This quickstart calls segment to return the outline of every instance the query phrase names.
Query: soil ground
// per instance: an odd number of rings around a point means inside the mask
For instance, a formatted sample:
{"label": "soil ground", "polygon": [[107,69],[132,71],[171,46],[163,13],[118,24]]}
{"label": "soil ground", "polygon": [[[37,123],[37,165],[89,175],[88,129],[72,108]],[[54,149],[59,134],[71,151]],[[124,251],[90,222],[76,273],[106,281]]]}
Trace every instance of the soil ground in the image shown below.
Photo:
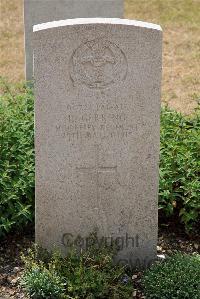
{"label": "soil ground", "polygon": [[[187,114],[191,113],[200,101],[200,0],[125,0],[125,18],[141,20],[159,24],[162,26],[164,35],[163,52],[163,74],[162,97],[162,101],[169,104],[173,108]],[[12,82],[16,82],[24,80],[24,43],[23,20],[23,0],[0,0],[0,75]]]}

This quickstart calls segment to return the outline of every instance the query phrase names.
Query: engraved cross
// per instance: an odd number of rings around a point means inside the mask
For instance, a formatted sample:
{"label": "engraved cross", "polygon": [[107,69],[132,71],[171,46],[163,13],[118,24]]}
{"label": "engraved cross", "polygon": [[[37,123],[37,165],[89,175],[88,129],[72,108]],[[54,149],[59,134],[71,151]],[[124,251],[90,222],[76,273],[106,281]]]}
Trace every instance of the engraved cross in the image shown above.
{"label": "engraved cross", "polygon": [[117,169],[117,166],[101,166],[99,156],[99,145],[95,145],[95,163],[93,167],[79,167],[75,168],[80,172],[85,173],[90,173],[94,175],[96,188],[96,194],[98,209],[98,213],[100,213],[102,221],[101,222],[102,227],[102,231],[105,235],[108,230],[108,217],[107,219],[105,208],[102,202],[102,199],[99,191],[100,183],[99,176],[100,178],[100,173],[108,173],[112,172],[116,173]]}
{"label": "engraved cross", "polygon": [[[94,174],[96,182],[97,189],[100,186],[99,181],[99,177],[100,173],[106,173],[111,172],[116,173],[117,169],[117,166],[101,166],[100,160],[99,157],[99,145],[95,145],[95,165],[91,167],[77,167],[77,171],[78,170],[83,173],[87,173],[89,172],[93,174]],[[99,199],[99,194],[98,190],[97,191],[97,196]]]}

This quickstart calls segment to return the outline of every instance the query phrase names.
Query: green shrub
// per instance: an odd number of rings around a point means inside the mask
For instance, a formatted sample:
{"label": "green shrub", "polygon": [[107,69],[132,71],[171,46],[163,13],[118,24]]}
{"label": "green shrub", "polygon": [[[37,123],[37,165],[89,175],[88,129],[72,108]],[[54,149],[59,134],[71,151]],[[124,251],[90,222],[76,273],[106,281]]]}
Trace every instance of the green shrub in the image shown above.
{"label": "green shrub", "polygon": [[[26,87],[21,87],[15,90],[11,89],[4,84],[4,92],[0,99],[0,206],[0,235],[13,229],[25,225],[28,220],[33,220],[34,192],[34,153],[33,96],[32,90]],[[199,109],[193,117],[188,117],[164,107],[161,114],[161,144],[159,204],[160,214],[167,218],[171,217],[184,225],[187,232],[191,231],[199,221],[200,209],[200,198],[199,194],[200,186],[200,118]]]}
{"label": "green shrub", "polygon": [[31,90],[25,87],[21,87],[15,91],[11,89],[1,81],[1,89],[4,89],[3,95],[0,95],[0,236],[14,228],[18,228],[27,223],[27,221],[33,219],[34,193],[34,148],[33,101],[33,95]]}
{"label": "green shrub", "polygon": [[189,232],[198,221],[200,213],[200,198],[199,194],[200,190],[200,118],[199,109],[193,117],[188,117],[163,107],[161,117],[161,145],[160,168],[160,180],[159,203],[159,209],[161,209],[164,215],[168,217],[174,215],[179,221],[185,225],[186,231]]}
{"label": "green shrub", "polygon": [[22,284],[31,298],[38,299],[46,298],[53,299],[61,298],[62,295],[64,291],[64,284],[56,273],[52,271],[51,272],[45,268],[41,265],[36,265],[30,270],[32,271],[27,271],[25,275],[23,276],[23,280]]}
{"label": "green shrub", "polygon": [[[41,294],[40,290],[42,290],[43,294],[50,296],[50,291],[53,292],[55,288],[62,298],[80,299],[83,298],[87,299],[104,298],[117,299],[130,298],[133,291],[133,286],[130,278],[123,267],[113,265],[113,258],[112,253],[109,248],[94,249],[90,249],[77,255],[76,251],[71,251],[67,257],[63,258],[59,253],[55,252],[47,258],[47,254],[43,257],[35,251],[31,250],[26,258],[22,258],[25,260],[25,271],[22,280],[22,285],[25,289],[26,293],[34,298],[40,298],[35,296],[41,296],[41,298],[48,298]],[[52,284],[51,290],[49,284],[50,280]]]}
{"label": "green shrub", "polygon": [[146,295],[148,299],[200,299],[200,255],[186,255],[176,254],[165,261],[154,265],[149,269],[145,273],[143,279],[143,284]]}

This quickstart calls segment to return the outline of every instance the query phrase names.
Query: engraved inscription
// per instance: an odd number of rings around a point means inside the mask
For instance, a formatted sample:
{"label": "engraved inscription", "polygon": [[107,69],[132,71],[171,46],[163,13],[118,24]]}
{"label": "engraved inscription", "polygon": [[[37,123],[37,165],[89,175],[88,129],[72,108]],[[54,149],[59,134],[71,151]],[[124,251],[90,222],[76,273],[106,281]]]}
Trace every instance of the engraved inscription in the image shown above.
{"label": "engraved inscription", "polygon": [[73,103],[66,105],[66,115],[63,120],[59,120],[56,126],[56,134],[58,134],[67,140],[68,142],[73,143],[77,141],[91,140],[95,140],[97,141],[105,139],[125,139],[134,134],[137,129],[137,125],[136,125],[134,120],[129,117],[130,107],[126,103],[118,105],[107,105],[105,102],[100,105],[94,104],[92,110],[89,105],[85,104]]}
{"label": "engraved inscription", "polygon": [[70,71],[72,80],[74,83],[74,85],[79,84],[83,84],[90,88],[101,89],[113,84],[126,78],[127,70],[127,61],[125,56],[121,49],[116,45],[110,41],[99,39],[94,39],[96,40],[89,41],[83,44],[74,52],[70,62]]}

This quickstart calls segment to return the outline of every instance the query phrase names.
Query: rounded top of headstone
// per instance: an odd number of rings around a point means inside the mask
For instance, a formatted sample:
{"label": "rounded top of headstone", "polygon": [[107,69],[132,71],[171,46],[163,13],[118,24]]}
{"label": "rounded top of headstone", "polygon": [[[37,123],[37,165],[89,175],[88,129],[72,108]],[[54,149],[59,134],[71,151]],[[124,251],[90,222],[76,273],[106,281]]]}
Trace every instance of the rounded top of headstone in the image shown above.
{"label": "rounded top of headstone", "polygon": [[72,19],[62,20],[44,23],[33,26],[33,32],[41,31],[43,30],[61,27],[68,26],[76,25],[97,24],[105,24],[122,25],[140,27],[148,29],[150,29],[162,31],[162,29],[159,25],[151,23],[140,21],[127,19],[111,18],[75,18],[77,19]]}

